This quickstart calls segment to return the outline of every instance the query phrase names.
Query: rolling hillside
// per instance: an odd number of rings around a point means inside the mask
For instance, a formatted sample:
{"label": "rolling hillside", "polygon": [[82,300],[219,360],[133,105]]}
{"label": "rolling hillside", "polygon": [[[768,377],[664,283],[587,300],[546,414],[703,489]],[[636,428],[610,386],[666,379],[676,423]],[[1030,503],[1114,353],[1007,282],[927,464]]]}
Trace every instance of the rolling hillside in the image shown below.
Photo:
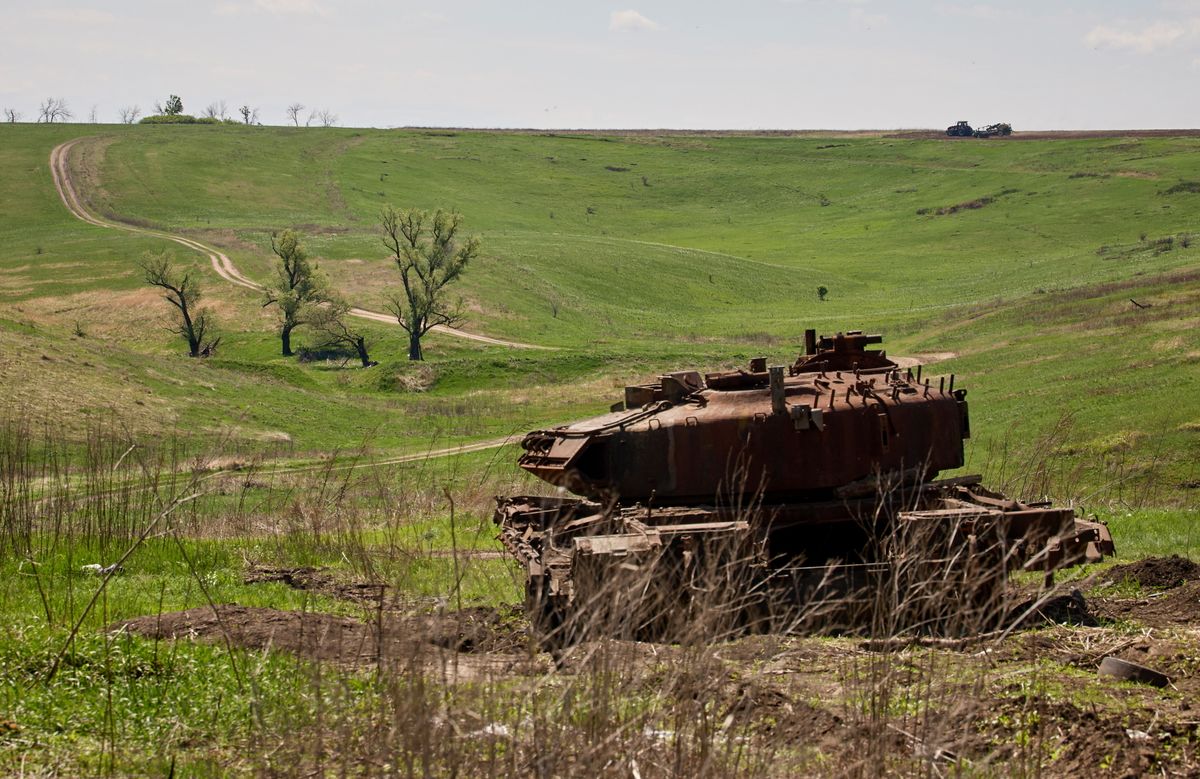
{"label": "rolling hillside", "polygon": [[[1010,475],[1053,449],[1056,480],[1026,485],[1073,497],[1126,494],[1130,482],[1165,506],[1186,503],[1197,478],[1197,251],[1190,234],[1200,222],[1200,139],[1168,136],[973,143],[879,137],[678,137],[210,127],[15,127],[3,127],[5,240],[0,252],[0,325],[13,386],[7,398],[62,420],[110,408],[152,427],[168,423],[242,442],[287,440],[293,453],[315,453],[366,439],[382,451],[420,450],[431,441],[483,440],[606,408],[622,385],[671,368],[737,363],[760,352],[782,360],[795,351],[802,328],[880,330],[893,352],[956,356],[938,369],[963,375],[977,402],[972,466]],[[298,228],[337,286],[363,307],[381,310],[383,293],[396,282],[376,230],[381,205],[457,208],[484,241],[484,253],[460,285],[470,314],[465,330],[558,348],[525,353],[432,336],[427,366],[407,365],[395,327],[375,326],[380,368],[355,372],[327,362],[303,365],[277,357],[271,321],[256,292],[227,284],[206,268],[206,293],[226,327],[217,359],[189,362],[162,328],[163,307],[140,283],[135,262],[147,248],[169,248],[200,267],[204,258],[157,239],[91,227],[69,217],[50,182],[46,161],[57,142],[82,134],[69,165],[88,209],[106,219],[185,235],[222,248],[245,275],[262,282],[270,272],[269,234],[284,227]]]}
{"label": "rolling hillside", "polygon": [[[814,775],[862,772],[1080,775],[1102,770],[1195,772],[1196,564],[1200,549],[1196,504],[1200,465],[1200,138],[1162,136],[982,142],[872,136],[741,137],[60,125],[0,125],[0,678],[0,772],[25,775],[173,775],[412,774]],[[529,429],[607,410],[624,386],[673,369],[790,361],[808,327],[883,331],[889,351],[926,363],[925,376],[953,373],[972,406],[967,468],[1012,496],[1065,502],[1108,521],[1119,559],[1061,570],[1057,589],[1037,590],[1041,573],[1013,574],[1003,623],[963,623],[962,636],[874,634],[810,637],[705,633],[703,617],[738,612],[746,594],[706,610],[694,580],[678,602],[698,630],[681,644],[599,640],[555,656],[539,652],[521,608],[526,572],[498,550],[493,496],[549,488],[518,471],[513,440]],[[461,283],[471,332],[543,348],[515,348],[431,333],[424,364],[406,362],[404,332],[386,321],[367,320],[378,365],[361,370],[349,354],[281,358],[272,315],[252,285],[271,276],[270,232],[291,226],[355,305],[378,311],[395,276],[374,228],[383,204],[459,208],[485,248]],[[143,253],[164,250],[196,269],[224,334],[216,356],[193,360],[167,330],[167,304],[140,281]],[[1105,654],[1151,664],[1174,682],[1163,690],[1097,677],[1096,665]],[[51,151],[78,138],[59,174],[84,205],[69,213],[50,174]]]}

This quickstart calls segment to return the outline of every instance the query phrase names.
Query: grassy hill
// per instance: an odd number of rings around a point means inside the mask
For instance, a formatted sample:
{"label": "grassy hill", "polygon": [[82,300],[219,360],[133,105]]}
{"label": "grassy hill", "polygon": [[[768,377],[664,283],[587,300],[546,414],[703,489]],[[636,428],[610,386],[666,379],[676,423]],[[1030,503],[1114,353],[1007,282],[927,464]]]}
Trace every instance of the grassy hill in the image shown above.
{"label": "grassy hill", "polygon": [[[977,399],[972,466],[999,469],[991,455],[1002,441],[1010,469],[1044,449],[1037,443],[1053,429],[1067,439],[1052,448],[1074,483],[1040,486],[1075,496],[1112,490],[1097,465],[1115,452],[1156,483],[1156,498],[1171,504],[1186,500],[1197,446],[1195,279],[1200,200],[1189,177],[1200,168],[1200,141],[1194,138],[1125,138],[1019,142],[955,142],[885,138],[669,137],[212,127],[54,128],[4,127],[2,207],[7,215],[0,278],[6,292],[0,327],[13,355],[46,352],[44,359],[13,359],[10,399],[47,407],[56,419],[114,406],[127,416],[212,433],[236,428],[247,441],[287,439],[309,454],[369,438],[382,451],[422,448],[432,440],[480,440],[603,409],[626,383],[675,367],[737,363],[759,352],[785,359],[803,328],[882,330],[892,351],[959,355],[938,369],[962,374]],[[134,264],[143,251],[170,243],[83,225],[65,213],[49,180],[46,163],[51,147],[72,135],[85,135],[71,162],[89,207],[110,219],[184,233],[222,247],[249,276],[265,281],[270,273],[269,233],[287,226],[298,229],[336,285],[361,305],[378,309],[395,275],[377,235],[380,206],[456,207],[486,248],[461,285],[471,315],[465,329],[559,348],[539,353],[478,346],[432,335],[427,366],[407,365],[394,327],[375,326],[380,369],[354,372],[326,362],[307,366],[276,357],[271,321],[254,292],[225,284],[206,269],[207,296],[227,326],[221,355],[203,363],[186,360],[161,326],[162,306],[141,284]],[[51,376],[53,392],[29,391]],[[182,261],[202,260],[172,246]]]}
{"label": "grassy hill", "polygon": [[[0,676],[15,681],[0,691],[0,767],[76,776],[86,773],[190,774],[295,772],[288,744],[333,743],[402,720],[404,732],[429,733],[448,703],[526,728],[519,699],[557,728],[574,716],[555,707],[576,695],[595,711],[648,712],[642,721],[597,727],[608,755],[608,734],[720,718],[662,706],[662,691],[694,671],[708,649],[667,661],[655,651],[651,706],[627,690],[594,695],[626,661],[579,674],[516,676],[491,668],[467,685],[429,681],[416,662],[392,701],[390,674],[322,665],[263,648],[135,638],[109,629],[116,620],[223,602],[362,618],[364,601],[346,597],[345,582],[388,583],[400,609],[441,614],[451,604],[507,608],[521,599],[522,573],[493,554],[492,496],[527,488],[510,447],[424,461],[399,456],[508,436],[606,409],[624,386],[672,369],[743,364],[748,357],[792,358],[805,328],[882,330],[890,352],[938,361],[925,374],[954,373],[968,390],[973,420],[967,467],[1013,495],[1070,501],[1109,520],[1121,556],[1200,552],[1194,500],[1200,476],[1200,257],[1191,236],[1200,224],[1200,139],[1170,137],[979,142],[875,137],[676,137],[215,127],[0,125],[0,496]],[[283,358],[259,293],[220,280],[204,258],[160,238],[86,225],[70,216],[56,194],[47,164],[52,148],[78,136],[71,167],[90,209],[109,220],[183,234],[221,248],[252,279],[270,277],[270,232],[295,227],[337,285],[359,305],[377,309],[396,277],[375,231],[381,205],[458,208],[484,241],[484,254],[462,281],[472,331],[553,348],[522,351],[431,334],[425,364],[408,364],[401,330],[372,323],[376,367]],[[1028,743],[1029,695],[1063,704],[1085,681],[1077,661],[1047,661],[1042,631],[1003,652],[1021,667],[998,669],[984,707],[1017,714],[992,717],[1002,744]],[[166,250],[197,269],[225,333],[217,356],[194,361],[165,329],[167,305],[141,283],[136,263],[146,251]],[[821,639],[799,650],[837,653],[837,668],[791,698],[856,711],[867,692],[904,710],[908,704],[848,679],[845,657],[882,658],[847,639]],[[85,614],[98,581],[80,566],[116,560],[187,486],[201,489],[146,540]],[[251,581],[256,566],[320,566],[324,590],[300,591],[278,579]],[[1121,750],[1126,744],[1130,696],[1104,688],[1087,668],[1086,710],[1112,696]],[[721,680],[755,676],[763,645],[719,645],[735,665],[703,676]],[[1137,623],[1117,623],[1082,637],[1090,653],[1146,638]],[[959,709],[917,697],[916,709],[958,722]],[[475,713],[469,729],[427,743],[479,743]],[[424,704],[429,689],[429,709],[407,720],[386,707]],[[550,681],[548,704],[525,695]],[[552,686],[574,677],[585,689],[569,693]],[[929,654],[928,678],[961,678],[941,671]]]}
{"label": "grassy hill", "polygon": [[[229,246],[241,249],[250,270],[263,274],[265,233],[284,226],[307,227],[330,272],[369,305],[390,280],[375,226],[383,204],[457,208],[487,240],[485,254],[463,288],[478,309],[470,325],[485,332],[568,346],[610,339],[735,337],[754,333],[793,334],[802,320],[834,328],[861,323],[877,327],[919,322],[931,311],[981,300],[1127,277],[1132,269],[1116,256],[1097,256],[1098,249],[1192,230],[1198,207],[1193,193],[1163,194],[1196,171],[1200,148],[1196,139],[1122,139],[1019,143],[955,143],[890,139],[574,137],[440,132],[297,131],[217,128],[146,128],[155,130],[98,144],[87,163],[101,183],[92,196],[99,211],[168,227],[229,235]],[[1182,260],[1152,253],[1134,258],[1141,272],[1179,266]],[[816,301],[817,285],[831,289],[828,302]],[[960,204],[983,205],[940,215]]]}

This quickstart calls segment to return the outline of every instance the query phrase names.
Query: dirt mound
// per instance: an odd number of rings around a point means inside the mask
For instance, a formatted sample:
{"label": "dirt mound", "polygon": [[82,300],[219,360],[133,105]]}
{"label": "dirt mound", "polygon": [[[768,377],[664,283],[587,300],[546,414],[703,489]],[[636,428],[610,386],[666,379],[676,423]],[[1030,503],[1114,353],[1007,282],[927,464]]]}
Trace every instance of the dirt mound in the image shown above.
{"label": "dirt mound", "polygon": [[356,665],[432,654],[437,647],[463,653],[495,654],[520,652],[527,646],[526,627],[515,612],[480,607],[451,612],[411,615],[382,614],[373,622],[318,612],[289,611],[227,604],[135,618],[111,626],[109,630],[123,630],[142,636],[160,639],[188,638],[215,643],[229,642],[234,647],[257,650],[272,648],[288,651],[308,659]]}
{"label": "dirt mound", "polygon": [[1174,554],[1169,557],[1151,557],[1128,564],[1115,566],[1108,571],[1104,578],[1107,583],[1119,584],[1125,582],[1132,582],[1145,587],[1168,588],[1180,587],[1187,581],[1200,580],[1200,564]]}
{"label": "dirt mound", "polygon": [[322,569],[311,567],[281,568],[257,566],[249,568],[242,581],[246,584],[277,582],[285,584],[294,589],[315,592],[337,598],[363,603],[378,605],[388,587],[382,584],[353,582],[348,583],[339,581]]}
{"label": "dirt mound", "polygon": [[146,637],[161,639],[187,638],[210,642],[228,641],[235,647],[259,650],[270,648],[286,650],[310,659],[350,662],[366,662],[377,658],[379,648],[378,633],[373,627],[355,619],[316,612],[283,611],[275,609],[224,604],[213,608],[207,606],[132,619],[113,625],[111,630],[123,630]]}
{"label": "dirt mound", "polygon": [[1139,601],[1129,616],[1140,622],[1153,625],[1162,624],[1200,624],[1200,582],[1193,582],[1157,598],[1149,598],[1144,601]]}
{"label": "dirt mound", "polygon": [[1176,625],[1200,625],[1200,582],[1192,582],[1163,593],[1157,593],[1144,598],[1134,599],[1103,599],[1096,610],[1099,616],[1111,619],[1132,620],[1151,627],[1166,627]]}
{"label": "dirt mound", "polygon": [[[1049,776],[1080,776],[1095,775],[1102,760],[1108,760],[1111,775],[1128,777],[1148,775],[1156,766],[1156,748],[1160,743],[1175,744],[1177,749],[1189,743],[1189,729],[1156,722],[1142,714],[1131,715],[1128,723],[1106,712],[1080,708],[1071,703],[1053,701],[1039,695],[1016,700],[1000,709],[1006,717],[1028,717],[1038,724],[1024,734],[1027,739],[1024,743],[1011,738],[1009,733],[994,755],[1007,765],[1031,765],[1039,775],[1042,768]],[[1048,754],[1054,754],[1053,763],[1044,763]]]}
{"label": "dirt mound", "polygon": [[512,607],[506,610],[486,607],[472,607],[442,615],[430,615],[414,618],[409,624],[417,628],[426,641],[434,645],[460,652],[489,653],[522,651],[528,644],[528,633],[522,609]]}
{"label": "dirt mound", "polygon": [[1045,599],[1032,599],[1019,604],[1011,610],[1012,615],[1023,616],[1019,627],[1026,628],[1035,628],[1049,624],[1062,624],[1095,627],[1098,623],[1082,593],[1078,590],[1074,590],[1070,593]]}

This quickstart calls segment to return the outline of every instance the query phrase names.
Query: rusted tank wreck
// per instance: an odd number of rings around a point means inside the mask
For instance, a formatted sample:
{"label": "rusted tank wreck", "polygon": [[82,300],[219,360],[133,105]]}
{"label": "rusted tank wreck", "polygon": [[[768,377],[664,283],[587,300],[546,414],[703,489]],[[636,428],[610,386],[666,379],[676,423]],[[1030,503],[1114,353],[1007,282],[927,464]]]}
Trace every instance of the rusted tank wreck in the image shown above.
{"label": "rusted tank wreck", "polygon": [[1004,572],[1019,567],[1045,572],[1112,553],[1112,538],[1103,524],[1079,519],[1073,509],[1019,502],[983,488],[977,475],[938,479],[938,473],[964,466],[963,440],[970,436],[967,393],[951,376],[929,379],[869,348],[883,338],[854,331],[820,339],[812,329],[805,333],[805,350],[791,366],[768,366],[765,358],[753,359],[747,369],[703,374],[692,370],[664,375],[654,384],[628,387],[610,414],[525,435],[520,468],[579,497],[500,497],[495,515],[504,547],[526,569],[529,612],[543,634],[579,634],[584,621],[619,618],[626,632],[643,635],[672,621],[692,622],[698,596],[719,592],[737,620],[787,628],[828,629],[885,616],[897,627],[924,629],[947,623],[947,615],[988,608],[1004,581]]}

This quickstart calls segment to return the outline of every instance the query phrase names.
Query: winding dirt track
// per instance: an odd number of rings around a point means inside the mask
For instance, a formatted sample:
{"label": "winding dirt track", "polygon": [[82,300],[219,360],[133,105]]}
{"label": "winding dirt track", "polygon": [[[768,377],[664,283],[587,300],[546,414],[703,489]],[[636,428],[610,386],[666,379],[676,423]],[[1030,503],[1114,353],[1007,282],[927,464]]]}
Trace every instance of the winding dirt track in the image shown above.
{"label": "winding dirt track", "polygon": [[[62,201],[69,212],[78,219],[94,226],[151,236],[169,240],[206,256],[210,261],[215,272],[223,279],[233,284],[260,292],[264,287],[241,273],[226,254],[201,242],[181,236],[160,231],[109,221],[95,215],[87,210],[71,178],[69,164],[69,154],[72,147],[84,138],[77,138],[59,145],[52,150],[50,158],[50,167],[54,184]],[[467,332],[444,326],[435,326],[432,331],[480,343],[522,349],[552,349],[550,347],[504,340]],[[393,315],[360,308],[351,308],[349,312],[352,316],[393,325],[399,324]]]}

